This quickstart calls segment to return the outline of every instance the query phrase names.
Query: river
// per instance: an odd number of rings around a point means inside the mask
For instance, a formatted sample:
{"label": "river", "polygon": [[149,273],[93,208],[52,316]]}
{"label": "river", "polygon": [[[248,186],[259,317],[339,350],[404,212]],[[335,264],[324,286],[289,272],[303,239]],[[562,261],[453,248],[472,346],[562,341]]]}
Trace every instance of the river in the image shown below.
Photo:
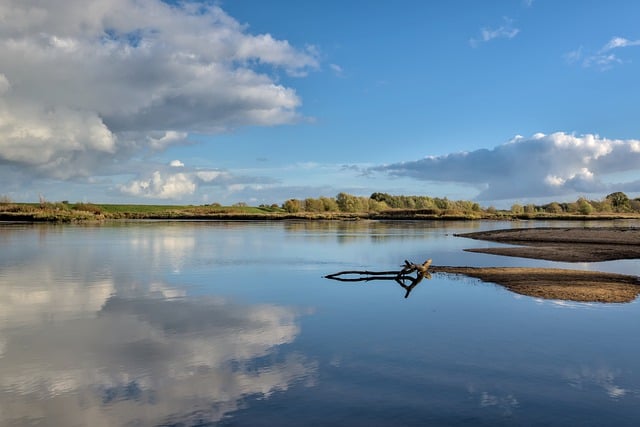
{"label": "river", "polygon": [[498,245],[465,239],[453,234],[497,228],[544,226],[585,226],[591,223],[501,222],[387,222],[365,221],[329,222],[188,222],[142,221],[97,225],[0,224],[0,425],[5,426],[448,426],[567,426],[636,426],[640,416],[640,303],[600,304],[538,299],[514,294],[498,285],[467,278],[436,275],[420,283],[405,299],[405,290],[393,281],[342,283],[322,277],[343,270],[397,270],[406,259],[420,264],[430,257],[435,265],[484,266],[544,266],[638,274],[638,260],[569,264],[464,252],[465,248]]}

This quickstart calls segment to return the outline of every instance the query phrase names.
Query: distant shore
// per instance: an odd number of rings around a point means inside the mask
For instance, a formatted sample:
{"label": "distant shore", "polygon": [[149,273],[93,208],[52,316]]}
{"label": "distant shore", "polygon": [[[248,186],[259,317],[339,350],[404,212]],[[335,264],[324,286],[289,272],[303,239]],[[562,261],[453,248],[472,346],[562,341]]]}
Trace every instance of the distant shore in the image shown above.
{"label": "distant shore", "polygon": [[601,213],[593,214],[565,213],[553,214],[544,212],[517,214],[507,211],[485,212],[450,212],[430,213],[424,210],[394,209],[366,212],[348,212],[338,211],[316,212],[288,212],[280,208],[268,207],[232,206],[228,207],[214,206],[131,205],[47,203],[42,206],[34,203],[11,204],[0,205],[0,221],[24,222],[80,223],[119,220],[205,220],[250,221],[315,220],[326,220],[349,221],[359,220],[442,221],[462,221],[485,220],[511,221],[530,220],[559,221],[601,221],[625,219],[640,219],[640,213]]}

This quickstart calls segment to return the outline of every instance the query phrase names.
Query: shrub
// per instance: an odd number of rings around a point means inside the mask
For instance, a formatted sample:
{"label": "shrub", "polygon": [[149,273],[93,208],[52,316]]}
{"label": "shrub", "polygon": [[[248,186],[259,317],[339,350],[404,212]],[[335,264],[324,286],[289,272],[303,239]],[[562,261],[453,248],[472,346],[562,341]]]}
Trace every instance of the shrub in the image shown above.
{"label": "shrub", "polygon": [[578,212],[584,215],[588,215],[592,213],[593,212],[593,208],[589,202],[584,198],[580,198],[577,202],[578,208]]}
{"label": "shrub", "polygon": [[289,199],[283,204],[283,208],[286,212],[291,213],[295,213],[300,212],[301,208],[301,203],[299,200],[295,199]]}
{"label": "shrub", "polygon": [[89,203],[76,203],[73,207],[72,209],[77,211],[81,211],[88,212],[95,214],[101,214],[103,209],[99,206]]}

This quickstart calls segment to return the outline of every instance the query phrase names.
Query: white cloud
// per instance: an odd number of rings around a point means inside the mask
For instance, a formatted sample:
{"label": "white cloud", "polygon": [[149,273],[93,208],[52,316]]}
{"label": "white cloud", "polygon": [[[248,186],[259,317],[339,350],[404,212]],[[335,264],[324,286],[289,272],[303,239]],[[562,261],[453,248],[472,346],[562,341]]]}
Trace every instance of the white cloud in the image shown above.
{"label": "white cloud", "polygon": [[567,63],[572,64],[577,62],[581,60],[583,56],[583,48],[581,45],[579,48],[569,52],[564,55],[564,57]]}
{"label": "white cloud", "polygon": [[482,189],[476,197],[480,200],[495,200],[528,197],[547,197],[578,193],[599,193],[611,190],[640,191],[640,181],[605,184],[606,175],[640,170],[640,140],[613,140],[589,134],[578,136],[561,132],[548,135],[538,133],[529,138],[518,136],[506,143],[495,148],[427,157],[420,160],[373,167],[371,171],[383,172],[393,176],[408,177],[431,182],[451,182],[464,184]]}
{"label": "white cloud", "polygon": [[339,65],[331,63],[332,64],[329,64],[330,69],[332,70],[335,75],[339,77],[343,77],[344,76],[344,72],[343,68]]}
{"label": "white cloud", "polygon": [[602,70],[607,70],[611,68],[616,64],[622,64],[623,61],[618,58],[614,53],[599,54],[601,53],[589,56],[584,59],[583,64],[584,67],[596,67]]}
{"label": "white cloud", "polygon": [[9,81],[8,80],[4,74],[0,73],[0,95],[2,95],[8,91],[10,87]]}
{"label": "white cloud", "polygon": [[159,150],[184,142],[189,132],[215,133],[247,125],[278,125],[298,120],[300,99],[294,90],[277,83],[272,75],[257,70],[267,65],[294,75],[302,75],[318,67],[318,53],[313,46],[298,49],[267,34],[253,35],[216,5],[188,2],[171,5],[160,0],[4,0],[0,8],[0,163],[19,167],[34,174],[63,179],[86,176],[109,167],[110,162],[130,158],[142,150]]}
{"label": "white cloud", "polygon": [[134,180],[126,184],[119,187],[120,191],[124,194],[139,197],[163,199],[179,199],[185,196],[193,194],[196,189],[196,185],[191,176],[184,173],[164,174],[159,171],[154,171],[149,179]]}
{"label": "white cloud", "polygon": [[222,179],[230,178],[232,176],[227,172],[215,170],[205,170],[203,171],[199,171],[195,172],[195,176],[200,180],[207,183]]}
{"label": "white cloud", "polygon": [[615,51],[624,48],[636,46],[640,46],[640,40],[631,40],[621,37],[614,37],[602,47],[597,52],[585,54],[582,47],[578,49],[565,54],[565,58],[568,63],[575,63],[581,61],[582,66],[587,68],[592,67],[597,68],[604,71],[610,69],[615,65],[624,63],[625,61],[618,57]]}
{"label": "white cloud", "polygon": [[603,47],[602,51],[607,51],[619,48],[634,46],[640,46],[640,40],[634,40],[632,41],[625,38],[619,37],[614,37]]}
{"label": "white cloud", "polygon": [[161,134],[157,136],[152,132],[147,134],[146,139],[148,143],[148,146],[155,150],[161,151],[171,145],[175,145],[181,142],[186,140],[188,135],[187,132],[166,131]]}
{"label": "white cloud", "polygon": [[488,42],[495,39],[502,38],[511,39],[515,37],[520,31],[519,29],[513,27],[513,20],[507,17],[504,17],[504,24],[494,29],[490,28],[482,28],[480,34],[480,38],[472,38],[468,41],[472,47],[477,47],[481,43]]}
{"label": "white cloud", "polygon": [[[173,160],[167,165],[157,165],[159,169],[155,169],[143,173],[126,183],[118,186],[117,190],[120,194],[129,196],[163,200],[176,199],[174,200],[184,199],[199,191],[203,192],[206,187],[218,187],[218,194],[222,191],[232,193],[250,188],[260,190],[270,186],[274,182],[273,178],[238,175],[223,170],[187,168],[181,160]],[[175,172],[178,167],[181,172]]]}

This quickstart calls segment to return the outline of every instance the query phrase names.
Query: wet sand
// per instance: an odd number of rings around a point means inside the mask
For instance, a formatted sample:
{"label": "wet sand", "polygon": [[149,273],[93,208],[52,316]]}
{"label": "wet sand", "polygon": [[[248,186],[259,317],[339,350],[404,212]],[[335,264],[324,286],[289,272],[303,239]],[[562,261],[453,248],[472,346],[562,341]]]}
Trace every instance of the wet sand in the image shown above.
{"label": "wet sand", "polygon": [[520,257],[567,262],[593,262],[623,259],[635,259],[640,258],[640,228],[596,227],[598,228],[531,228],[498,230],[460,234],[456,236],[480,240],[484,240],[519,246],[512,247],[482,248],[466,249],[467,251],[507,256]]}
{"label": "wet sand", "polygon": [[[531,228],[498,230],[460,234],[456,236],[480,240],[484,240],[519,246],[510,247],[466,249],[468,251],[515,257],[520,257],[567,262],[593,262],[623,259],[640,259],[640,228],[625,228],[603,227],[601,228]],[[590,302],[620,303],[633,301],[640,293],[640,277],[634,276],[589,271],[543,268],[525,268],[521,267],[501,268],[494,267],[484,268],[437,266],[432,266],[429,272],[463,275],[498,284],[516,293],[540,298]]]}
{"label": "wet sand", "polygon": [[556,299],[583,302],[621,303],[630,302],[637,298],[640,293],[640,281],[639,277],[617,274],[588,271],[544,268],[504,267],[487,267],[483,268],[440,266],[431,266],[429,271],[436,274],[441,273],[466,276],[475,278],[500,285],[515,293],[545,299]]}

